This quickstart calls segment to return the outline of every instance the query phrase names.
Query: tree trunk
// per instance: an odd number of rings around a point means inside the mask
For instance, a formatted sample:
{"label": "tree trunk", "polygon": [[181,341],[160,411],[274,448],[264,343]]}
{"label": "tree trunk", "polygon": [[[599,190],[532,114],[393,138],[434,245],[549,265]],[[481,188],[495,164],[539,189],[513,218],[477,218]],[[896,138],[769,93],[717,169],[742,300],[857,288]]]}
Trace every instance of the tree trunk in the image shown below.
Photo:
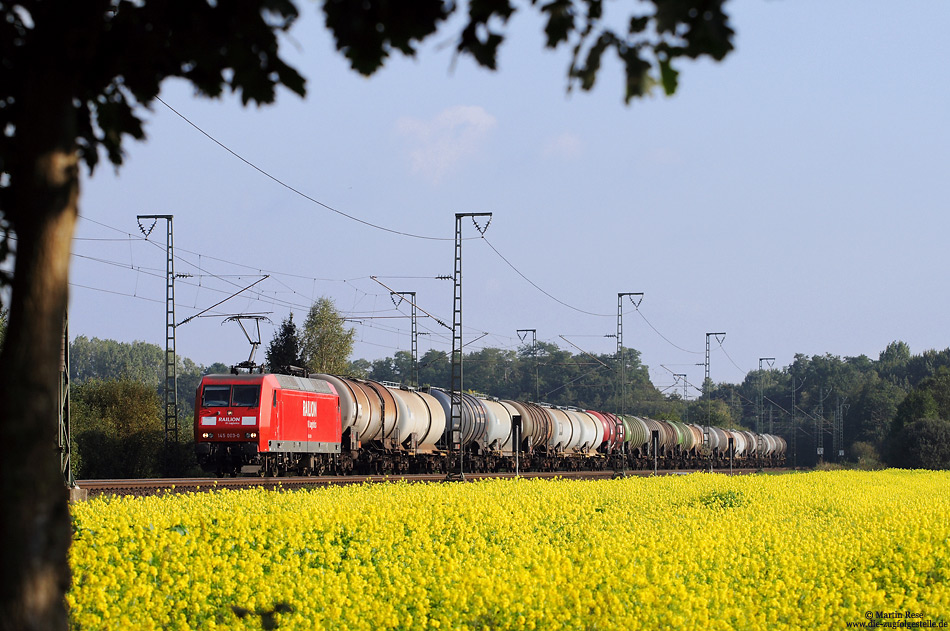
{"label": "tree trunk", "polygon": [[23,113],[16,127],[17,150],[10,171],[9,206],[4,210],[16,233],[16,256],[9,324],[0,360],[0,434],[3,438],[4,452],[0,464],[0,631],[66,629],[67,621],[64,597],[70,582],[67,554],[71,539],[67,492],[56,452],[59,407],[60,352],[67,295],[70,245],[77,217],[78,183],[78,157],[75,141],[75,114],[69,90],[58,77],[40,74],[18,106]]}

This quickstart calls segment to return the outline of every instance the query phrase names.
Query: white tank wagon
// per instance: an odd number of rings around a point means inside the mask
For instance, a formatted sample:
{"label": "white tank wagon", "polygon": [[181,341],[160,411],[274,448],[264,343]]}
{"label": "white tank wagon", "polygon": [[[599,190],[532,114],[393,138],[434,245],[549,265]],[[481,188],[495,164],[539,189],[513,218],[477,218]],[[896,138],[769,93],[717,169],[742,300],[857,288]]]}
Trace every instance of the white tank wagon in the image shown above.
{"label": "white tank wagon", "polygon": [[605,426],[595,415],[586,411],[573,409],[568,409],[568,413],[574,416],[579,420],[581,429],[580,444],[576,449],[578,453],[588,457],[593,456],[597,453],[597,449],[604,443],[605,437]]}
{"label": "white tank wagon", "polygon": [[549,444],[553,451],[557,453],[571,451],[579,445],[580,435],[579,421],[565,411],[557,408],[549,407],[544,407],[545,411],[552,417],[555,427],[557,431]]}
{"label": "white tank wagon", "polygon": [[513,454],[514,440],[514,434],[513,430],[516,420],[520,420],[520,413],[509,403],[492,399],[485,399],[481,401],[487,410],[488,418],[488,424],[484,440],[484,446],[486,450],[508,455]]}

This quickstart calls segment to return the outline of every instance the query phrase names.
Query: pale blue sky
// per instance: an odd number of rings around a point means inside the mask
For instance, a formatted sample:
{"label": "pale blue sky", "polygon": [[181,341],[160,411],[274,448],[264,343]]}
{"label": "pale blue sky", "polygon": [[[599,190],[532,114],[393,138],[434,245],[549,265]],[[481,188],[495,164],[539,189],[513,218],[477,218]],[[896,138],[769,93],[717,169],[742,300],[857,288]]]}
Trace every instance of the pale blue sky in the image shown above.
{"label": "pale blue sky", "polygon": [[[735,0],[726,4],[736,30],[736,50],[724,63],[682,63],[679,92],[623,105],[620,66],[606,62],[593,93],[565,93],[568,52],[542,50],[541,22],[531,10],[515,16],[495,74],[462,59],[453,65],[450,32],[443,29],[415,60],[396,56],[371,80],[357,76],[335,52],[315,6],[309,3],[285,50],[309,82],[305,101],[284,90],[273,107],[243,109],[233,95],[218,101],[199,100],[185,83],[167,82],[160,97],[194,123],[255,165],[318,201],[368,222],[445,241],[406,238],[343,218],[271,181],[209,140],[158,102],[147,120],[148,142],[127,145],[129,158],[117,176],[106,166],[84,182],[72,275],[70,334],[164,344],[164,252],[139,238],[136,214],[174,214],[178,272],[208,274],[177,283],[177,320],[183,320],[258,279],[257,269],[275,274],[258,285],[260,300],[243,295],[219,307],[217,313],[269,312],[274,324],[263,327],[265,345],[291,308],[301,322],[311,299],[328,294],[343,312],[354,317],[398,315],[386,290],[367,277],[375,275],[397,291],[417,291],[420,306],[451,324],[452,284],[425,278],[452,273],[455,212],[494,212],[486,239],[523,274],[558,299],[594,316],[564,307],[526,283],[481,239],[463,244],[465,341],[490,333],[467,348],[519,346],[518,328],[537,328],[539,339],[573,350],[559,335],[594,353],[613,353],[618,292],[645,292],[640,310],[661,337],[630,306],[624,317],[624,344],[641,350],[657,386],[673,383],[665,365],[701,384],[705,332],[727,331],[722,350],[714,341],[710,374],[715,381],[738,381],[765,356],[787,366],[796,353],[876,356],[892,339],[905,339],[914,352],[950,346],[946,322],[950,304],[945,282],[950,153],[948,72],[950,4],[944,2],[790,1]],[[246,360],[249,348],[238,326],[218,318],[196,319],[178,328],[178,353],[205,364]],[[365,319],[357,327],[356,358],[377,359],[410,348],[407,319]],[[450,349],[451,336],[430,320],[420,320],[420,349]],[[159,225],[149,240],[164,246],[164,229]],[[463,236],[477,236],[468,222]]]}

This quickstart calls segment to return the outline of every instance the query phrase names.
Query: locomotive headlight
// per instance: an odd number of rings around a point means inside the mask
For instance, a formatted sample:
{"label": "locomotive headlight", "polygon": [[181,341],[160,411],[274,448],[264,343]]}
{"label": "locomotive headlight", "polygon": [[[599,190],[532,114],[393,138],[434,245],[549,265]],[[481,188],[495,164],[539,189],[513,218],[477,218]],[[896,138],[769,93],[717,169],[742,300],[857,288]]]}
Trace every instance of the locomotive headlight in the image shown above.
{"label": "locomotive headlight", "polygon": [[249,432],[245,434],[245,438],[252,439],[253,439],[257,438],[258,434],[255,432]]}
{"label": "locomotive headlight", "polygon": [[201,438],[205,439],[209,439],[214,437],[213,433],[206,432],[201,434]]}

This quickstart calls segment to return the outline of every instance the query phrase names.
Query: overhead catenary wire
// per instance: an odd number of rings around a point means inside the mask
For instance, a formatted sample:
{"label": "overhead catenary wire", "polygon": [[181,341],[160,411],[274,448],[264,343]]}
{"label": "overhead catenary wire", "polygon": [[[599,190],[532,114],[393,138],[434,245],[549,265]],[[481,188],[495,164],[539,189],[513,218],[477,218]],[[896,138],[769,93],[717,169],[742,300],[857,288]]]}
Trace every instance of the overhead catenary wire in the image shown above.
{"label": "overhead catenary wire", "polygon": [[[201,284],[200,279],[205,278],[216,278],[234,287],[240,287],[231,278],[241,278],[245,275],[207,273],[206,266],[202,264],[196,264],[183,257],[177,257],[200,272],[194,275],[200,280],[198,285],[218,293],[228,293],[220,289]],[[250,292],[255,299],[292,309],[306,309],[307,305],[281,298],[276,292],[269,292],[263,290]],[[208,255],[204,253],[192,252],[179,247],[179,251],[183,251],[203,259],[213,260],[223,263],[255,270],[259,273],[263,271],[260,267],[253,267],[242,263]],[[384,332],[405,335],[405,331],[398,328],[375,326],[369,326],[367,322],[361,321],[371,319],[364,316],[359,324],[367,328],[372,328]],[[280,278],[276,277],[272,279],[288,290],[292,295],[303,296],[304,293],[294,288]],[[274,272],[277,276],[282,275],[316,281],[315,277],[298,274],[288,274],[281,272]],[[513,349],[516,345],[512,337],[496,334],[491,334],[499,341],[503,339],[508,340],[508,345]],[[367,276],[341,280],[349,283],[355,280],[369,278],[386,287],[384,283],[379,282],[378,277]],[[359,319],[359,311],[354,308],[345,314],[352,319]],[[141,241],[146,239],[137,235],[129,235],[124,241]],[[92,223],[120,232],[121,230],[95,220],[91,220]],[[86,257],[92,260],[98,260],[106,264],[126,265],[94,257]],[[438,278],[430,276],[412,276],[411,278],[427,279]],[[365,296],[379,296],[357,289],[359,293]],[[377,346],[387,348],[397,348],[390,345],[376,344]],[[366,313],[378,313],[379,310],[374,308]],[[447,343],[447,340],[434,340],[435,343]],[[360,340],[364,343],[369,343],[362,335]],[[338,281],[342,279],[319,279],[330,281]],[[383,277],[404,278],[397,275]],[[195,283],[183,283],[195,287]],[[158,273],[148,273],[157,277]],[[152,245],[157,248],[157,243]],[[472,329],[479,332],[478,328]],[[88,287],[94,290],[98,288]],[[483,339],[484,335],[477,339]]]}
{"label": "overhead catenary wire", "polygon": [[[307,305],[285,300],[279,297],[276,292],[264,290],[258,291],[250,290],[246,292],[251,296],[248,303],[250,309],[251,299],[272,305],[276,304],[292,309],[306,309]],[[145,299],[149,302],[159,303],[162,301],[120,291],[111,290],[80,283],[70,283],[74,287],[126,297]],[[235,275],[223,274],[204,273],[194,275],[200,282],[200,278],[217,278],[227,282],[229,286],[240,287],[230,279],[235,278],[245,278],[251,274],[239,274]],[[77,253],[72,253],[79,257],[100,264],[112,265],[122,268],[129,269],[129,263],[109,260],[101,257],[90,257]],[[374,325],[368,322],[361,322],[362,328],[379,330],[384,333],[404,335],[407,331],[394,327]],[[180,284],[230,296],[234,292],[203,284],[179,280]],[[430,335],[431,343],[438,345],[448,344],[448,338],[429,327],[425,327],[425,334]],[[361,336],[361,343],[378,347],[398,350],[400,346],[395,346],[391,344],[379,344],[368,340]],[[351,311],[343,312],[345,316],[357,316],[361,313],[372,314],[381,312],[377,307],[364,312],[356,308]],[[286,288],[293,295],[303,295],[303,292],[294,289],[286,283],[278,278],[270,278]],[[164,274],[149,272],[146,268],[142,268],[146,275],[157,278],[164,278]],[[176,301],[176,307],[190,309],[196,307]],[[378,297],[382,294],[372,294],[356,288],[363,297],[373,295]],[[143,237],[134,234],[128,241],[144,241]],[[107,228],[121,232],[112,226],[93,220],[93,222]],[[483,335],[471,341],[466,347],[474,345],[485,336]],[[218,316],[225,315],[212,308],[209,312]],[[483,332],[477,327],[464,327],[474,332]],[[425,276],[416,276],[412,278],[431,279],[437,277]],[[359,280],[369,276],[352,279],[345,279],[346,281]],[[303,279],[311,280],[311,277],[296,275]],[[250,269],[259,270],[245,265],[239,265]],[[185,259],[185,263],[193,264]],[[368,320],[368,316],[361,316]],[[232,262],[220,259],[228,263]]]}
{"label": "overhead catenary wire", "polygon": [[[213,136],[161,98],[156,97],[158,101],[192,128],[232,156],[280,186],[300,197],[329,211],[371,228],[401,236],[436,241],[451,241],[450,237],[437,237],[406,231],[396,230],[368,221],[327,204],[289,184],[284,180],[272,174],[237,152]],[[598,317],[613,317],[614,314],[600,313],[579,308],[547,291],[521,271],[487,239],[482,235],[471,239],[483,238],[495,254],[519,276],[544,295],[565,307],[583,314]],[[199,253],[185,250],[179,246],[176,250],[200,257],[198,266],[186,259],[180,258],[184,263],[196,267],[200,272],[204,271],[200,261],[204,258],[232,265],[239,265],[249,269],[255,269],[259,273],[279,274],[289,278],[293,277],[317,281],[313,276],[263,270],[237,262],[211,256],[205,253]],[[300,308],[305,310],[306,306],[279,298],[276,293],[268,295],[261,291],[249,293],[258,300],[267,301],[291,309]],[[685,352],[696,353],[674,343],[660,332],[641,312],[640,315],[655,333],[674,347]],[[132,236],[128,232],[116,229],[91,219],[83,218],[118,231],[128,237],[116,241],[132,240]],[[202,274],[198,278],[201,287],[201,278],[214,277],[224,281],[228,275]],[[291,287],[279,279],[273,279],[286,287],[295,295],[303,296],[303,293]],[[357,279],[318,279],[327,282],[340,282],[349,283]],[[377,296],[366,292],[362,292],[367,296]],[[231,286],[238,287],[237,283],[230,282]]]}
{"label": "overhead catenary wire", "polygon": [[[345,278],[334,278],[320,277],[279,270],[256,267],[242,262],[211,255],[205,252],[197,252],[176,244],[175,260],[200,270],[204,267],[191,261],[180,254],[187,254],[229,265],[268,274],[273,277],[284,277],[323,282],[346,283],[351,283],[355,281],[369,279],[370,275]],[[80,212],[81,219],[105,228],[127,235],[127,239],[122,239],[118,241],[144,242],[160,249],[164,247],[147,239],[143,236],[126,232],[121,229],[96,220]],[[435,276],[419,276],[377,275],[378,278],[391,279],[402,279],[441,280],[445,277]],[[229,275],[206,274],[205,276],[225,277]],[[90,239],[80,238],[79,240],[92,240]]]}
{"label": "overhead catenary wire", "polygon": [[661,338],[674,347],[684,352],[693,354],[702,355],[704,351],[695,351],[684,348],[676,344],[658,330],[646,317],[638,306],[636,311],[647,325]]}
{"label": "overhead catenary wire", "polygon": [[[288,184],[230,148],[159,97],[155,97],[158,101],[195,130],[237,159],[279,185],[299,196],[332,212],[372,228],[399,235],[415,238],[439,241],[450,241],[449,237],[435,237],[391,229],[362,219],[333,207],[311,196]],[[471,237],[484,239],[491,249],[517,274],[536,289],[551,299],[565,307],[586,315],[598,317],[612,317],[613,314],[598,313],[579,308],[555,296],[542,288],[511,263],[481,232],[481,237]],[[653,330],[668,342],[676,346],[647,321]]]}
{"label": "overhead catenary wire", "polygon": [[593,312],[582,309],[563,301],[545,290],[529,278],[516,267],[503,255],[498,250],[486,237],[482,236],[482,238],[492,251],[518,275],[536,289],[546,296],[563,306],[583,314],[598,317],[613,317],[615,314],[606,314]]}
{"label": "overhead catenary wire", "polygon": [[[428,236],[391,229],[362,219],[333,207],[307,194],[292,186],[258,166],[223,143],[160,98],[156,97],[159,102],[197,131],[224,150],[245,164],[279,185],[291,191],[299,196],[332,212],[369,227],[402,236],[437,241],[450,241],[452,238]],[[539,291],[561,305],[583,314],[598,317],[612,317],[613,314],[605,314],[588,311],[570,304],[560,299],[543,289],[519,270],[506,258],[505,258],[483,234],[479,237],[471,237],[471,239],[483,238],[491,249],[517,274]]]}
{"label": "overhead catenary wire", "polygon": [[265,276],[264,277],[235,293],[196,314],[185,319],[176,325],[176,327],[184,324],[196,318],[236,296],[240,294],[269,277]]}
{"label": "overhead catenary wire", "polygon": [[454,239],[447,237],[436,237],[397,230],[367,221],[333,207],[301,191],[273,175],[230,148],[186,117],[159,97],[155,96],[156,100],[204,136],[221,148],[248,166],[284,188],[305,199],[330,211],[353,221],[374,229],[397,235],[418,239],[437,241],[450,241]]}
{"label": "overhead catenary wire", "polygon": [[[235,288],[241,288],[239,284],[230,279],[235,278],[239,279],[247,277],[249,274],[227,274],[201,273],[200,274],[188,275],[199,279],[199,284],[185,282],[183,284],[202,288],[221,293],[227,293],[226,291],[209,286],[201,283],[201,279],[206,278],[216,278]],[[269,301],[290,309],[307,309],[309,305],[278,298],[275,293],[274,297],[265,296],[263,291],[255,291],[250,293],[257,299],[263,301]],[[73,252],[73,256],[101,263],[126,268],[130,268],[129,264],[81,254]],[[149,275],[164,278],[164,274],[159,274],[160,270],[156,268],[151,272],[152,268],[138,267],[131,268]],[[274,278],[274,280],[290,290],[294,295],[303,296],[303,293],[294,289],[278,278]],[[176,255],[175,259],[199,270],[203,268],[180,256]],[[312,279],[314,280],[323,280],[341,282],[345,283],[355,279]],[[262,270],[220,259],[220,261],[253,269],[258,272],[262,272]],[[310,281],[313,277],[297,276],[300,278],[305,278]],[[132,237],[140,241],[144,241],[143,237]],[[186,308],[194,308],[189,305],[182,305]],[[263,275],[259,273],[254,275],[257,276]],[[157,244],[152,244],[158,247]]]}
{"label": "overhead catenary wire", "polygon": [[[439,237],[392,229],[360,218],[329,205],[302,191],[272,174],[237,152],[220,140],[215,137],[157,95],[156,100],[196,131],[232,156],[270,180],[306,200],[336,214],[371,228],[400,236],[437,241],[451,241],[450,237]],[[565,307],[583,314],[598,317],[612,317],[614,314],[598,313],[582,309],[555,296],[542,288],[512,264],[484,235],[483,230],[480,237],[471,237],[484,239],[491,249],[517,274],[541,293]],[[690,353],[702,354],[698,351],[692,351],[676,344],[663,334],[637,309],[644,321],[662,339],[679,350]]]}

